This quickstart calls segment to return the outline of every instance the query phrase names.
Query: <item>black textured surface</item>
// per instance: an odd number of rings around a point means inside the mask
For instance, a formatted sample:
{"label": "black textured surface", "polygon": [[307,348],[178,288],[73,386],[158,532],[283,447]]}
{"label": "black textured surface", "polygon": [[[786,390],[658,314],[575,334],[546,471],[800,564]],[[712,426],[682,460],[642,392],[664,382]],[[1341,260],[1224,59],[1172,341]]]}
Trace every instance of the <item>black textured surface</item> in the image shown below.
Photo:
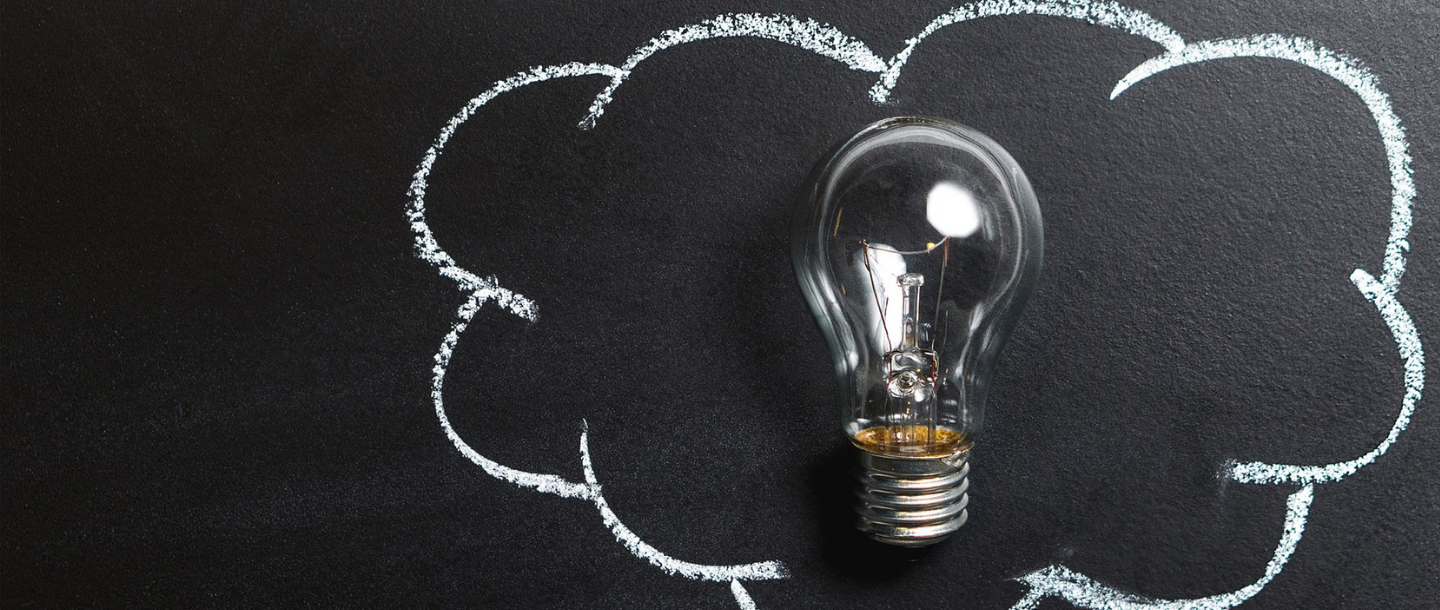
{"label": "black textured surface", "polygon": [[[913,57],[887,106],[867,100],[873,77],[788,45],[753,39],[714,40],[671,49],[642,63],[592,132],[575,129],[603,78],[566,79],[528,87],[485,106],[453,139],[430,180],[430,226],[459,263],[538,301],[541,320],[532,326],[489,305],[476,318],[453,359],[445,397],[458,432],[501,464],[581,480],[577,436],[588,420],[594,461],[610,505],[643,540],[676,557],[704,564],[783,560],[792,578],[746,585],[759,608],[1009,608],[1025,591],[1013,578],[1056,562],[1145,597],[1187,598],[1233,591],[1259,578],[1279,536],[1288,487],[1227,484],[1215,476],[1227,459],[1327,464],[1361,455],[1383,439],[1401,405],[1403,369],[1383,321],[1347,280],[1356,267],[1379,275],[1390,210],[1388,172],[1372,119],[1342,86],[1309,69],[1268,59],[1217,62],[1170,71],[1108,101],[1112,84],[1159,48],[1114,30],[1051,18],[1013,16],[936,33]],[[832,24],[887,57],[950,3],[515,3],[350,3],[332,8],[229,2],[170,5],[5,2],[0,247],[1,601],[5,607],[226,607],[735,608],[726,585],[669,577],[618,545],[591,504],[515,488],[472,466],[442,434],[429,399],[431,360],[463,297],[414,254],[403,210],[411,174],[443,124],[473,96],[526,67],[574,61],[616,63],[662,30],[730,12],[783,12]],[[849,526],[849,457],[838,429],[830,365],[789,270],[788,215],[805,173],[831,145],[874,120],[898,114],[942,115],[977,128],[1004,145],[1030,175],[1046,218],[1046,275],[1000,364],[972,474],[971,520],[952,541],[923,554],[892,553],[859,540]],[[1427,608],[1440,598],[1440,415],[1428,397],[1393,450],[1352,478],[1318,487],[1305,536],[1284,571],[1244,608]],[[1440,161],[1435,5],[1345,2],[1133,2],[1192,41],[1272,32],[1306,37],[1365,61],[1408,129],[1418,191],[1408,268],[1399,296],[1433,353],[1440,333]]]}

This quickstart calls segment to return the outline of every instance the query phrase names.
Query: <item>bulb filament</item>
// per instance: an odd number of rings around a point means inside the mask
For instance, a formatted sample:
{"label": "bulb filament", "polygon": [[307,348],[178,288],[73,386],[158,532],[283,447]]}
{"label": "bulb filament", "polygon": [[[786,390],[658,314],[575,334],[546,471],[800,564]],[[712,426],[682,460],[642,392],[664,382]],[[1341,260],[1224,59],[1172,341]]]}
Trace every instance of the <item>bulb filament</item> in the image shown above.
{"label": "bulb filament", "polygon": [[[874,298],[878,325],[890,350],[885,354],[884,375],[885,410],[883,425],[866,429],[855,441],[863,448],[896,455],[926,455],[937,452],[953,451],[965,441],[962,433],[939,427],[935,390],[938,382],[938,364],[934,346],[935,324],[931,325],[928,345],[922,349],[921,298],[926,279],[924,274],[906,271],[902,256],[925,255],[940,249],[942,255],[940,284],[935,291],[938,317],[943,277],[949,259],[949,237],[922,250],[910,252],[861,241],[864,262]],[[891,328],[893,318],[898,312],[898,345]],[[899,297],[899,312],[890,311],[895,296]]]}

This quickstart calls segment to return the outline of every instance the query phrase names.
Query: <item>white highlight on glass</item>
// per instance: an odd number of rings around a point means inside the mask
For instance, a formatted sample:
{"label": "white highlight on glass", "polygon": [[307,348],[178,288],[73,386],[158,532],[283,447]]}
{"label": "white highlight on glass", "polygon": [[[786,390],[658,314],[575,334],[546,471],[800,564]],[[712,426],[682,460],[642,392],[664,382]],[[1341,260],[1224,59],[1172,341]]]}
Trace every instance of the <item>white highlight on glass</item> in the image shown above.
{"label": "white highlight on glass", "polygon": [[864,258],[855,261],[854,265],[860,268],[857,275],[875,278],[871,285],[859,285],[855,290],[871,294],[871,298],[865,299],[868,316],[871,321],[869,330],[877,344],[883,344],[894,350],[904,327],[904,312],[900,304],[903,300],[904,288],[898,285],[895,279],[907,273],[907,266],[903,256],[889,245],[876,243],[866,248]]}
{"label": "white highlight on glass", "polygon": [[960,185],[949,182],[942,182],[933,187],[927,197],[926,210],[928,222],[941,234],[953,238],[965,238],[973,234],[981,226],[980,209],[971,191]]}

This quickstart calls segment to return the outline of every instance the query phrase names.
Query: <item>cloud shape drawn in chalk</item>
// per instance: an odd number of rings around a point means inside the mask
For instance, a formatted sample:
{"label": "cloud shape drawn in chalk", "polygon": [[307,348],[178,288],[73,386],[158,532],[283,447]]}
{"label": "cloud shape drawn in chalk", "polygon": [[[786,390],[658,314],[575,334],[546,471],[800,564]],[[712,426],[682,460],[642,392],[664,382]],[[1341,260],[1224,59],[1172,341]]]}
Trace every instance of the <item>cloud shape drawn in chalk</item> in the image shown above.
{"label": "cloud shape drawn in chalk", "polygon": [[937,18],[890,61],[879,60],[864,44],[828,26],[786,16],[732,15],[668,31],[640,48],[620,66],[576,63],[533,69],[500,82],[466,106],[443,131],[423,160],[411,188],[409,216],[419,254],[469,295],[437,354],[431,394],[444,430],[460,452],[494,477],[547,493],[592,501],[621,544],[667,572],[698,580],[730,580],[734,597],[743,608],[755,606],[738,581],[784,577],[784,567],[775,562],[730,566],[705,566],[676,560],[647,545],[626,528],[606,505],[590,461],[586,433],[581,433],[581,454],[587,480],[581,484],[558,476],[523,472],[494,462],[474,450],[450,427],[443,405],[444,373],[456,346],[479,307],[490,300],[516,315],[534,321],[538,314],[537,303],[502,286],[493,276],[483,277],[460,266],[438,244],[426,221],[424,198],[431,167],[456,129],[484,105],[505,92],[550,79],[589,75],[610,77],[610,84],[595,98],[581,127],[593,127],[635,66],[654,54],[677,45],[724,37],[759,37],[786,43],[835,59],[854,70],[881,75],[869,94],[874,101],[884,101],[899,79],[906,61],[926,37],[944,28],[975,19],[999,15],[1041,15],[1079,19],[1149,38],[1167,51],[1136,68],[1115,87],[1112,98],[1146,78],[1175,66],[1236,57],[1267,57],[1303,64],[1339,81],[1359,96],[1376,122],[1385,149],[1393,190],[1391,228],[1379,278],[1359,268],[1349,277],[1364,297],[1373,303],[1388,326],[1405,363],[1405,391],[1400,413],[1385,440],[1371,451],[1350,461],[1319,465],[1294,465],[1247,462],[1234,464],[1225,474],[1242,483],[1303,483],[1287,502],[1285,531],[1261,579],[1241,590],[1193,600],[1158,600],[1122,593],[1057,564],[1018,579],[1032,588],[1015,608],[1032,608],[1044,597],[1061,597],[1076,605],[1093,608],[1232,607],[1259,592],[1283,567],[1302,536],[1315,484],[1339,481],[1382,456],[1405,429],[1423,391],[1423,351],[1414,325],[1396,296],[1404,266],[1414,188],[1403,129],[1372,75],[1357,63],[1307,40],[1273,35],[1187,44],[1167,27],[1143,13],[1108,2],[1059,1],[1049,2],[989,1],[959,7]]}

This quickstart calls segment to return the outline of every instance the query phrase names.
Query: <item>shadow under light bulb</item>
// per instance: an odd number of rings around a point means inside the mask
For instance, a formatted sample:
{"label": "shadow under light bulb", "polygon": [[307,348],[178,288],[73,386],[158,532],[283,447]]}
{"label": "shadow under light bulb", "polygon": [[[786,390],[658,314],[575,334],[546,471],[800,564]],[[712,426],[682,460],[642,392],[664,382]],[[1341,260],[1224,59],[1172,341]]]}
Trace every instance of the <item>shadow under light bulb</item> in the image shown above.
{"label": "shadow under light bulb", "polygon": [[969,453],[982,421],[988,381],[998,355],[1035,287],[1043,261],[1043,230],[1038,202],[1020,167],[997,143],[970,128],[945,120],[899,116],[872,124],[841,145],[818,167],[793,216],[792,255],[797,278],[829,348],[840,387],[844,430],[859,451],[857,526],[871,538],[900,546],[923,546],[939,542],[965,524],[968,500]]}

